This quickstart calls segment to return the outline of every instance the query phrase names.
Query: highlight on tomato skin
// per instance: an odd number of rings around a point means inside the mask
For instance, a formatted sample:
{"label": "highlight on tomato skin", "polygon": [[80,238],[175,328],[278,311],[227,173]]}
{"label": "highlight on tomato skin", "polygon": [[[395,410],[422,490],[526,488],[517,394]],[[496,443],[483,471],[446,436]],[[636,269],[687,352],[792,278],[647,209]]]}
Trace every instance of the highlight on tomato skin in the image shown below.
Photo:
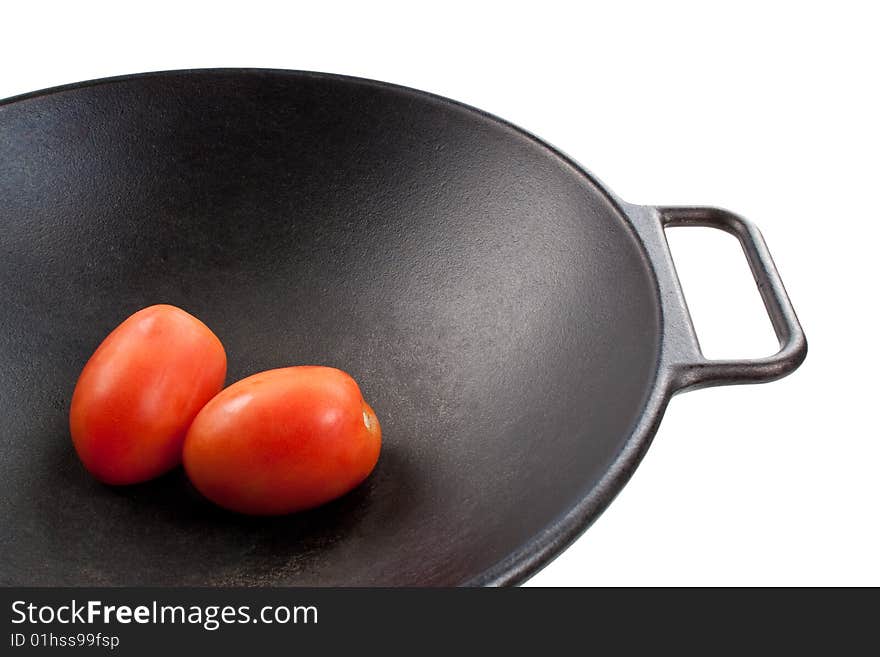
{"label": "highlight on tomato skin", "polygon": [[205,324],[182,309],[168,305],[154,305],[134,313],[108,335],[87,362],[76,384],[70,407],[70,432],[76,452],[86,469],[97,479],[107,484],[118,485],[141,483],[162,474],[180,464],[183,441],[190,424],[201,408],[224,387],[227,363],[225,351],[219,339]]}
{"label": "highlight on tomato skin", "polygon": [[297,366],[261,372],[232,384],[204,406],[191,425],[184,443],[183,464],[192,483],[206,498],[229,510],[250,515],[280,515],[316,507],[344,495],[366,479],[377,463],[381,447],[381,427],[374,411],[363,398],[359,386],[349,374],[335,368],[316,366]]}

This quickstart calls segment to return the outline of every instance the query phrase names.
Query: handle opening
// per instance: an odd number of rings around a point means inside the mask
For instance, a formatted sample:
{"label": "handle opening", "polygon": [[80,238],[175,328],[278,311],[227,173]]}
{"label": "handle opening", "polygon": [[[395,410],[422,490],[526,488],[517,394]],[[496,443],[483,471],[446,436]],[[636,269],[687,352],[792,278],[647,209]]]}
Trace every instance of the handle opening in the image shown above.
{"label": "handle opening", "polygon": [[695,329],[695,339],[702,354],[710,360],[759,357],[775,353],[779,347],[776,335],[738,240],[727,232],[705,227],[667,227],[665,237],[691,321]]}

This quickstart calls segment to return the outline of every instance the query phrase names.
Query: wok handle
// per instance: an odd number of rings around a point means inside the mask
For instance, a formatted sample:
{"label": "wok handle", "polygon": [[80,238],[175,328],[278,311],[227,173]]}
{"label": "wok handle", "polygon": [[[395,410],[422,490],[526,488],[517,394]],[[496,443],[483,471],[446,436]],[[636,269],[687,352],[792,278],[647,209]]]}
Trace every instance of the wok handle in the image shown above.
{"label": "wok handle", "polygon": [[[677,343],[677,357],[673,363],[675,388],[680,391],[708,386],[768,382],[788,375],[802,363],[807,353],[807,340],[762,235],[752,223],[729,211],[710,207],[657,207],[662,227],[697,226],[720,229],[733,235],[739,240],[780,344],[780,350],[768,357],[752,359],[722,360],[707,359],[701,352],[686,304],[684,314],[692,340]],[[680,291],[680,285],[673,269],[673,273]]]}

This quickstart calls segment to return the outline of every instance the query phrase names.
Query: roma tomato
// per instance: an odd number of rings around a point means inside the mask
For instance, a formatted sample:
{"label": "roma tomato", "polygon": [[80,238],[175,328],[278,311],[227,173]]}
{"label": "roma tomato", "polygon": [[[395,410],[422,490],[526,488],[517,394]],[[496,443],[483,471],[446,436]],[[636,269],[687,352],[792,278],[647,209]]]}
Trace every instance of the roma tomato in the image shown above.
{"label": "roma tomato", "polygon": [[300,366],[271,370],[256,374],[231,385],[206,404],[191,425],[184,444],[183,464],[192,482],[199,491],[218,505],[237,512],[259,515],[278,515],[315,507],[342,495],[361,483],[373,469],[378,459],[381,442],[381,428],[373,410],[364,400],[357,384],[351,376],[333,367]]}
{"label": "roma tomato", "polygon": [[128,484],[142,482],[162,474],[180,463],[183,441],[190,423],[206,402],[222,389],[226,373],[226,355],[221,342],[201,321],[177,307],[166,305],[154,305],[133,314],[108,335],[85,365],[74,390],[70,412],[70,429],[75,449],[88,471],[98,479],[109,484]]}

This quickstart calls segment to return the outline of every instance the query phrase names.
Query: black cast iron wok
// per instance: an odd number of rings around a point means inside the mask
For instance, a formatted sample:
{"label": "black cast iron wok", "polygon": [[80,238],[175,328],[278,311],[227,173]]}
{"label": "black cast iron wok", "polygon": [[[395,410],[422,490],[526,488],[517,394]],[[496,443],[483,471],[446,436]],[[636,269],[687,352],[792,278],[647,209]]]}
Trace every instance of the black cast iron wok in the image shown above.
{"label": "black cast iron wok", "polygon": [[[631,475],[652,438],[670,395],[689,387],[773,380],[795,370],[807,353],[804,336],[758,230],[733,214],[718,209],[641,207],[624,203],[563,154],[509,124],[453,101],[387,84],[323,74],[251,70],[216,70],[151,74],[85,83],[15,98],[0,104],[0,483],[0,584],[363,585],[507,584],[521,582],[561,551],[602,511]],[[81,367],[104,336],[129,313],[158,302],[181,305],[211,326],[228,348],[230,382],[262,369],[313,362],[341,367],[354,375],[382,421],[385,447],[376,472],[355,492],[319,510],[276,519],[247,518],[222,511],[198,496],[180,470],[143,485],[115,489],[97,484],[81,467],[70,444],[67,425],[68,401]],[[738,235],[780,340],[780,353],[760,361],[708,362],[700,353],[664,239],[663,224],[709,225]]]}

